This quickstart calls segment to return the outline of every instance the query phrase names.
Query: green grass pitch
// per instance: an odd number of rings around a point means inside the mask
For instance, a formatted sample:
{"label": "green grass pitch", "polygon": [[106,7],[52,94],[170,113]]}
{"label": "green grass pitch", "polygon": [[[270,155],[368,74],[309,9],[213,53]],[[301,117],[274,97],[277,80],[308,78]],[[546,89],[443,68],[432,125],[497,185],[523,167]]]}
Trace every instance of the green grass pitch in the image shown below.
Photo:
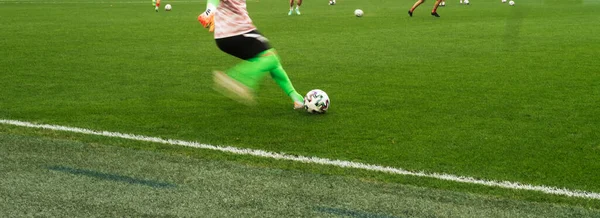
{"label": "green grass pitch", "polygon": [[246,166],[233,162],[209,160],[150,151],[142,151],[97,143],[83,143],[71,140],[43,138],[36,136],[17,136],[0,133],[0,213],[2,217],[213,217],[362,217],[385,218],[410,217],[598,217],[600,211],[570,206],[495,197],[405,185],[361,180],[355,178],[277,169],[269,167]]}
{"label": "green grass pitch", "polygon": [[[0,118],[70,126],[184,140],[397,167],[413,171],[437,172],[486,179],[600,192],[600,61],[599,3],[591,0],[518,0],[513,8],[496,0],[474,0],[467,6],[451,0],[437,10],[441,18],[430,17],[432,1],[428,1],[417,9],[411,19],[406,13],[414,1],[368,0],[338,0],[336,6],[329,6],[326,1],[305,1],[300,15],[287,16],[287,1],[248,0],[248,10],[255,24],[277,50],[296,89],[302,94],[316,88],[326,91],[333,102],[327,115],[313,115],[292,110],[292,103],[272,80],[265,78],[257,96],[259,106],[247,108],[212,91],[211,70],[225,70],[240,61],[218,50],[211,35],[197,23],[196,17],[204,9],[205,1],[162,1],[173,5],[172,12],[154,12],[151,1],[31,0],[0,0]],[[320,167],[295,165],[179,148],[159,146],[148,148],[135,143],[119,142],[120,146],[170,153],[183,153],[196,158],[233,161],[246,164],[372,179],[378,181],[536,201],[600,208],[599,200],[576,199],[387,175],[379,175]],[[86,140],[78,135],[43,133],[0,125],[0,133]],[[352,14],[359,7],[366,14],[359,19]],[[93,139],[102,144],[112,144],[102,139]]]}

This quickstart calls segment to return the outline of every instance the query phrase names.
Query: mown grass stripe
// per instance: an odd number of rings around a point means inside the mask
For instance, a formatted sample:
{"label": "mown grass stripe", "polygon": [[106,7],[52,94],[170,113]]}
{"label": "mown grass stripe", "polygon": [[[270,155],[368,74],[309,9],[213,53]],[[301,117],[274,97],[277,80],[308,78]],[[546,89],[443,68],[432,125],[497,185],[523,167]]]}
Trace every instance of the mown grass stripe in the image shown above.
{"label": "mown grass stripe", "polygon": [[519,190],[537,191],[549,194],[600,200],[600,193],[541,185],[524,184],[519,182],[487,180],[477,179],[470,177],[441,173],[412,172],[399,168],[389,167],[348,161],[338,160],[333,160],[324,158],[299,156],[253,149],[239,148],[228,146],[218,146],[194,142],[136,135],[105,131],[96,131],[88,129],[55,125],[39,124],[15,120],[7,120],[1,119],[0,123],[4,124],[24,127],[45,129],[110,137],[165,144],[176,145],[213,150],[236,154],[270,158],[281,160],[287,160],[307,163],[336,166],[347,168],[361,169],[400,175],[404,175],[431,178],[456,182]]}
{"label": "mown grass stripe", "polygon": [[339,208],[325,207],[316,207],[315,210],[320,212],[332,214],[345,217],[366,218],[398,218],[397,216],[393,216],[383,215],[371,213],[360,211],[351,210]]}
{"label": "mown grass stripe", "polygon": [[156,188],[172,188],[177,186],[174,184],[156,181],[136,178],[122,175],[105,173],[97,171],[84,169],[80,169],[63,166],[49,166],[48,169],[56,171],[64,172],[76,175],[81,175],[100,179],[127,183],[132,184],[136,184],[148,186]]}

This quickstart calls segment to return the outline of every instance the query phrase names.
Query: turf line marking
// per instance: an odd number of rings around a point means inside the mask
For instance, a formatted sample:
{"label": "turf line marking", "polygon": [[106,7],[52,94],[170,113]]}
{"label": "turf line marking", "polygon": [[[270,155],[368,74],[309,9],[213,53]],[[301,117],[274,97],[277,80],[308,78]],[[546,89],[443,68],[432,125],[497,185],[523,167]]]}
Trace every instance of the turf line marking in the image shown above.
{"label": "turf line marking", "polygon": [[55,125],[39,124],[15,120],[8,120],[0,119],[0,124],[4,124],[16,126],[62,131],[126,139],[140,141],[182,146],[219,151],[242,155],[249,155],[259,157],[271,158],[281,160],[287,160],[308,163],[367,170],[387,173],[392,174],[431,178],[462,183],[475,184],[492,187],[499,187],[507,189],[537,191],[549,194],[600,200],[600,193],[578,190],[573,190],[549,186],[539,185],[523,184],[519,182],[487,180],[477,179],[472,177],[468,177],[442,173],[434,173],[416,172],[408,171],[403,169],[341,160],[333,160],[324,158],[299,156],[253,149],[230,147],[232,146],[218,146],[194,142],[137,135],[105,131],[98,131],[81,128]]}

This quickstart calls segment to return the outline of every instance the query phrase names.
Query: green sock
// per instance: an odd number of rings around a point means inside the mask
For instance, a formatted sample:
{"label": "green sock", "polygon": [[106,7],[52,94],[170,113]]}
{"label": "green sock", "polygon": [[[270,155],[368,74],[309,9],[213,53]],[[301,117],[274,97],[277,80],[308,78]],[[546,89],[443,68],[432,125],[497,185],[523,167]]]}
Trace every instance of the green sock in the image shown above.
{"label": "green sock", "polygon": [[278,66],[274,69],[270,71],[270,73],[272,77],[275,81],[288,96],[294,101],[303,101],[303,97],[295,90],[287,74],[281,65],[278,60]]}
{"label": "green sock", "polygon": [[245,61],[226,71],[227,74],[234,79],[255,90],[256,90],[261,79],[262,79],[268,71],[274,80],[293,101],[302,101],[302,96],[297,93],[282,66],[278,57],[275,53],[275,49],[270,49],[259,54],[254,58]]}

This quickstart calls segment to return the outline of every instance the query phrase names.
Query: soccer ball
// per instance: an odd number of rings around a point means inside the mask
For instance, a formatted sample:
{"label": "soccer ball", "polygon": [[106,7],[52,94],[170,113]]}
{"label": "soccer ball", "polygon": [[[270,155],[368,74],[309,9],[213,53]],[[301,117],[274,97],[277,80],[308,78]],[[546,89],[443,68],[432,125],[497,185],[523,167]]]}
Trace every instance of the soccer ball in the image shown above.
{"label": "soccer ball", "polygon": [[502,3],[506,3],[508,1],[506,0],[502,0]]}
{"label": "soccer ball", "polygon": [[310,91],[309,91],[304,98],[304,106],[306,111],[310,113],[316,113],[320,114],[324,113],[328,110],[330,103],[330,101],[328,95],[323,91],[319,89],[315,89]]}
{"label": "soccer ball", "polygon": [[335,5],[336,3],[336,1],[334,0],[330,0],[329,3],[329,5]]}
{"label": "soccer ball", "polygon": [[165,6],[165,10],[167,11],[171,11],[172,7],[170,4],[166,4]]}
{"label": "soccer ball", "polygon": [[445,2],[440,2],[439,6],[440,5],[441,6],[445,6]]}
{"label": "soccer ball", "polygon": [[361,17],[365,14],[364,13],[361,9],[356,9],[354,12],[355,16],[360,17]]}
{"label": "soccer ball", "polygon": [[509,5],[512,6],[516,5],[515,4],[515,2],[511,0],[510,2],[509,0]]}
{"label": "soccer ball", "polygon": [[468,4],[467,5],[469,4],[469,0],[464,0],[464,4]]}

